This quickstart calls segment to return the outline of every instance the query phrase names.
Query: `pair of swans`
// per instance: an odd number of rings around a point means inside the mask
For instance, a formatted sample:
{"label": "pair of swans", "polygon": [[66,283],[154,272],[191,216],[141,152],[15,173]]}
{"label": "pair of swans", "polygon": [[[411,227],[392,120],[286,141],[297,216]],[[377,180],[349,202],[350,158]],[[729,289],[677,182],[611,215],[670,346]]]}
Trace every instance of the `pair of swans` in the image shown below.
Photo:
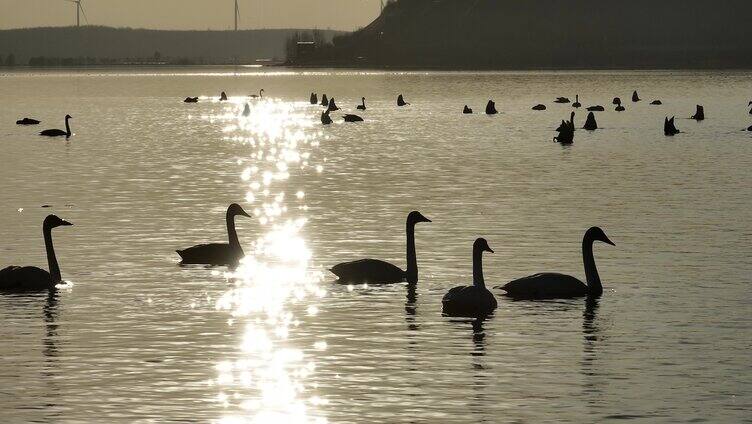
{"label": "pair of swans", "polygon": [[58,129],[47,129],[40,132],[41,136],[53,137],[64,136],[68,138],[72,135],[69,123],[69,121],[72,117],[69,115],[65,115],[65,131]]}
{"label": "pair of swans", "polygon": [[574,123],[575,112],[571,112],[569,121],[562,120],[561,124],[556,130],[559,134],[553,138],[553,142],[558,142],[562,144],[572,144],[575,130]]}
{"label": "pair of swans", "polygon": [[667,116],[664,121],[664,135],[669,136],[673,136],[679,133],[680,133],[680,131],[675,125],[675,117],[672,117],[670,120]]}
{"label": "pair of swans", "polygon": [[[582,244],[583,260],[585,268],[586,283],[574,277],[557,273],[541,273],[518,279],[498,288],[505,291],[505,295],[514,299],[543,299],[570,298],[588,296],[600,296],[603,291],[593,255],[593,244],[597,240],[614,246],[600,227],[592,227],[585,233]],[[338,283],[345,284],[391,284],[405,282],[413,286],[418,282],[418,270],[415,246],[415,225],[422,222],[432,222],[417,211],[412,211],[408,216],[406,222],[407,252],[407,268],[404,270],[390,263],[375,259],[364,259],[337,264],[329,270],[338,277]],[[442,301],[444,312],[449,315],[477,316],[490,314],[497,306],[497,301],[491,292],[486,288],[482,268],[482,252],[493,252],[485,239],[479,238],[473,244],[473,286],[457,286],[448,291]]]}

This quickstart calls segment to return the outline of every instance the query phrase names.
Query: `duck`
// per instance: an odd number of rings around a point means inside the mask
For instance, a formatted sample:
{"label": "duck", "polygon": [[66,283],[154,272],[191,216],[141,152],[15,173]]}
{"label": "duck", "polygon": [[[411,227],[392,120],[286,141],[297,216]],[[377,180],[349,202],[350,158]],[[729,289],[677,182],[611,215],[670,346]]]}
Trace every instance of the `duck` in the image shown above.
{"label": "duck", "polygon": [[572,105],[572,107],[576,108],[580,108],[582,106],[580,102],[579,101],[579,95],[576,95],[576,100]]}
{"label": "duck", "polygon": [[363,118],[357,115],[353,114],[345,114],[343,117],[345,122],[360,122],[364,121]]}
{"label": "duck", "polygon": [[573,276],[557,273],[541,273],[514,280],[499,288],[505,292],[505,296],[516,299],[525,299],[529,300],[542,299],[554,299],[584,297],[598,298],[602,295],[603,289],[596,266],[593,254],[593,243],[598,241],[615,246],[600,227],[591,227],[585,233],[582,243],[582,251],[586,282],[581,281]]}
{"label": "duck", "polygon": [[66,129],[65,131],[58,129],[47,129],[40,132],[40,135],[43,136],[53,137],[64,136],[68,139],[72,134],[70,129],[69,120],[73,118],[69,115],[65,115],[65,125]]}
{"label": "duck", "polygon": [[26,117],[24,118],[16,121],[17,126],[18,125],[37,125],[41,123],[41,121],[34,119]]}
{"label": "duck", "polygon": [[664,134],[667,136],[673,136],[677,134],[681,132],[676,128],[675,123],[675,116],[670,119],[666,116],[664,123]]}
{"label": "duck", "polygon": [[473,114],[473,110],[466,105],[465,105],[462,112],[464,114]]}
{"label": "duck", "polygon": [[252,94],[248,97],[255,99],[263,99],[264,89],[260,89],[258,94]]}
{"label": "duck", "polygon": [[327,111],[322,112],[320,118],[323,125],[328,125],[332,123],[333,122],[329,114],[329,110],[325,110]]}
{"label": "duck", "polygon": [[356,109],[359,110],[366,110],[365,99],[365,97],[362,97],[360,105],[357,105]]}
{"label": "duck", "polygon": [[563,104],[565,104],[570,103],[570,99],[569,99],[565,97],[557,97],[554,101],[554,103]]}
{"label": "duck", "polygon": [[701,121],[705,119],[704,111],[704,107],[700,105],[696,105],[696,113],[690,119],[696,120],[697,121]]}
{"label": "duck", "polygon": [[587,115],[586,121],[583,127],[583,129],[590,131],[595,131],[598,127],[595,117],[594,113],[593,112],[589,112],[588,117]]}
{"label": "duck", "polygon": [[397,106],[401,107],[404,106],[410,105],[411,104],[407,102],[406,103],[402,94],[399,94],[397,100]]}
{"label": "duck", "polygon": [[495,102],[494,102],[491,100],[489,100],[486,106],[485,113],[488,115],[493,115],[498,113],[498,112],[495,107]]}
{"label": "duck", "polygon": [[330,111],[336,111],[340,109],[336,104],[335,102],[335,98],[333,96],[329,101],[327,110]]}
{"label": "duck", "polygon": [[198,97],[187,97],[182,101],[185,103],[197,103],[198,101]]}
{"label": "duck", "polygon": [[235,228],[235,216],[241,216],[250,217],[239,204],[233,203],[228,208],[226,212],[226,223],[229,243],[219,243],[201,244],[181,250],[176,250],[176,252],[181,258],[180,265],[189,264],[199,264],[220,266],[225,265],[232,267],[236,267],[244,255]]}
{"label": "duck", "polygon": [[223,90],[220,95],[219,101],[227,101],[228,99],[226,94]]}
{"label": "duck", "polygon": [[244,109],[242,113],[242,116],[246,117],[250,115],[251,111],[250,106],[247,102],[244,107]]}
{"label": "duck", "polygon": [[547,109],[545,105],[541,104],[539,104],[532,107],[532,110],[539,111],[543,111]]}
{"label": "duck", "polygon": [[654,100],[649,104],[654,105],[662,105],[662,101],[657,99],[655,100]]}
{"label": "duck", "polygon": [[58,284],[62,282],[60,270],[56,257],[52,241],[52,229],[62,226],[72,226],[73,224],[55,215],[48,215],[43,222],[43,233],[47,255],[49,271],[37,267],[29,266],[9,266],[0,270],[0,292],[13,293],[54,290]]}
{"label": "duck", "polygon": [[309,100],[310,104],[314,105],[318,104],[318,98],[316,93],[312,92]]}
{"label": "duck", "polygon": [[489,246],[486,239],[482,238],[477,238],[473,245],[473,285],[467,286],[460,286],[450,289],[444,296],[442,300],[442,313],[449,316],[474,317],[482,317],[491,314],[497,307],[497,301],[494,295],[486,288],[484,280],[482,265],[482,256],[483,252],[495,253]]}
{"label": "duck", "polygon": [[599,105],[594,105],[596,106],[591,106],[587,108],[588,111],[593,112],[600,112],[605,111],[605,108],[603,106]]}
{"label": "duck", "polygon": [[637,91],[635,90],[632,95],[632,100],[633,102],[637,102],[641,101],[641,100],[638,95]]}
{"label": "duck", "polygon": [[565,145],[573,144],[574,132],[575,132],[574,119],[575,114],[576,113],[572,112],[569,121],[563,121],[557,129],[558,135],[553,138],[553,142],[558,142]]}
{"label": "duck", "polygon": [[407,269],[405,270],[387,262],[374,259],[364,259],[337,264],[329,270],[338,277],[337,282],[341,284],[357,284],[361,283],[376,284],[392,284],[406,281],[410,284],[417,284],[418,278],[418,271],[415,247],[415,237],[414,233],[415,225],[422,222],[432,222],[418,211],[413,211],[408,214],[406,222],[407,252]]}
{"label": "duck", "polygon": [[329,101],[326,94],[324,94],[323,93],[322,98],[320,105],[323,106],[329,106]]}

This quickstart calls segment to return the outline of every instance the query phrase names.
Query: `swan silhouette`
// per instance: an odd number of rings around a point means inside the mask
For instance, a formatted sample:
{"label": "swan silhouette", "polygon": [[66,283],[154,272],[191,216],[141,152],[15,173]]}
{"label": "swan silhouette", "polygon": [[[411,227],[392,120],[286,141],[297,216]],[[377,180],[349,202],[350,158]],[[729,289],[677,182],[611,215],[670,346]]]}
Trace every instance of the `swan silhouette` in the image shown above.
{"label": "swan silhouette", "polygon": [[576,100],[572,105],[572,107],[576,108],[580,108],[582,106],[580,102],[579,101],[579,95],[576,95]]}
{"label": "swan silhouette", "polygon": [[[748,105],[748,106],[752,106],[752,101],[750,101]],[[752,107],[749,112],[749,114],[751,114],[752,116]]]}
{"label": "swan silhouette", "polygon": [[484,238],[479,238],[474,242],[473,249],[473,285],[469,286],[460,286],[450,289],[445,295],[442,300],[442,311],[445,315],[454,316],[473,317],[486,316],[493,312],[497,307],[497,301],[494,295],[486,288],[483,275],[482,262],[482,256],[483,252],[494,253]]}
{"label": "swan silhouette", "polygon": [[320,105],[323,106],[327,106],[329,105],[329,101],[326,94],[324,94],[323,93],[322,98]]}
{"label": "swan silhouette", "polygon": [[21,266],[10,266],[0,270],[0,292],[24,292],[50,290],[54,290],[56,285],[62,281],[59,267],[54,250],[51,233],[51,229],[61,226],[71,226],[71,223],[60,218],[55,215],[48,215],[43,222],[43,233],[48,260],[49,272],[40,268],[31,266],[19,267]]}
{"label": "swan silhouette", "polygon": [[664,123],[664,134],[667,136],[672,136],[679,133],[681,132],[676,128],[675,123],[675,116],[670,119],[666,116]]}
{"label": "swan silhouette", "polygon": [[198,97],[186,97],[183,102],[186,103],[197,103],[198,101]]}
{"label": "swan silhouette", "polygon": [[328,111],[336,111],[340,109],[336,104],[335,102],[335,98],[333,97],[329,100],[328,105]]}
{"label": "swan silhouette", "polygon": [[238,204],[234,203],[228,207],[226,214],[226,221],[229,243],[215,243],[198,245],[182,250],[175,250],[181,258],[181,264],[227,265],[233,267],[238,265],[239,261],[243,258],[244,254],[239,242],[235,227],[234,217],[239,216],[251,217]]}
{"label": "swan silhouette", "polygon": [[595,117],[594,113],[593,112],[589,112],[585,123],[583,127],[583,129],[590,131],[595,131],[598,127]]}
{"label": "swan silhouette", "polygon": [[611,245],[615,245],[599,227],[591,227],[584,235],[582,243],[582,250],[586,279],[586,284],[574,277],[557,273],[540,273],[512,281],[499,288],[505,291],[506,296],[517,299],[548,299],[582,297],[598,297],[602,295],[603,290],[596,266],[593,254],[593,245],[595,241],[603,242]]}
{"label": "swan silhouette", "polygon": [[588,111],[592,112],[601,111],[599,112],[605,111],[605,108],[603,106],[599,105],[594,105],[596,106],[591,106],[587,108]]}
{"label": "swan silhouette", "polygon": [[406,222],[407,252],[407,269],[403,270],[396,266],[384,261],[373,259],[364,259],[337,264],[329,270],[338,277],[338,283],[346,284],[353,283],[386,284],[391,284],[406,281],[411,284],[416,284],[418,280],[418,271],[415,244],[414,228],[417,223],[424,222],[432,222],[417,211],[413,211],[408,214]]}
{"label": "swan silhouette", "polygon": [[696,120],[697,121],[701,121],[705,119],[704,111],[704,107],[700,105],[696,105],[696,113],[690,119]]}
{"label": "swan silhouette", "polygon": [[242,113],[242,116],[246,117],[250,115],[251,111],[250,106],[247,102],[244,107],[244,109]]}
{"label": "swan silhouette", "polygon": [[220,95],[219,101],[227,101],[228,99],[226,94],[223,90]]}
{"label": "swan silhouette", "polygon": [[625,108],[622,104],[621,101],[618,97],[613,100],[617,101],[618,100],[617,106],[615,109],[615,111],[620,112],[625,110]]}
{"label": "swan silhouette", "polygon": [[358,110],[366,110],[365,99],[365,97],[362,97],[362,103],[355,108]]}
{"label": "swan silhouette", "polygon": [[69,124],[69,121],[72,117],[69,115],[65,115],[65,125],[66,129],[65,131],[58,129],[47,129],[40,132],[40,135],[43,136],[53,137],[64,136],[68,138],[72,135]]}
{"label": "swan silhouette", "polygon": [[612,102],[613,105],[620,105],[622,102],[620,98],[619,97],[615,97]]}
{"label": "swan silhouette", "polygon": [[641,101],[641,100],[638,95],[637,91],[635,90],[632,95],[632,100],[633,102],[637,102]]}
{"label": "swan silhouette", "polygon": [[495,107],[495,102],[491,100],[489,100],[486,106],[485,113],[488,115],[493,115],[498,113]]}
{"label": "swan silhouette", "polygon": [[562,144],[572,144],[574,136],[575,129],[574,122],[575,112],[573,111],[570,116],[570,120],[566,121],[562,120],[561,125],[555,130],[558,132],[558,136],[553,137],[553,142],[558,142]]}
{"label": "swan silhouette", "polygon": [[318,104],[318,99],[317,94],[312,92],[309,99],[310,103],[310,104],[314,105]]}
{"label": "swan silhouette", "polygon": [[26,117],[24,118],[16,121],[17,126],[18,125],[35,125],[40,124],[41,121],[34,119]]}
{"label": "swan silhouette", "polygon": [[557,97],[555,101],[554,99],[554,103],[565,104],[570,103],[570,99],[569,99],[565,97]]}
{"label": "swan silhouette", "polygon": [[463,109],[463,114],[473,114],[473,110],[466,105],[465,105]]}
{"label": "swan silhouette", "polygon": [[333,122],[329,114],[329,110],[325,110],[327,111],[322,112],[320,118],[323,125],[328,125],[332,123]]}
{"label": "swan silhouette", "polygon": [[401,107],[403,106],[410,105],[410,103],[405,102],[404,98],[402,94],[399,94],[397,100],[397,106]]}
{"label": "swan silhouette", "polygon": [[250,98],[257,99],[263,99],[264,90],[265,89],[261,88],[258,94],[253,94],[249,96]]}
{"label": "swan silhouette", "polygon": [[649,104],[654,105],[662,105],[662,102],[663,101],[655,99],[657,100],[654,100]]}
{"label": "swan silhouette", "polygon": [[345,114],[343,117],[345,122],[362,122],[363,120],[363,118],[357,115],[353,114]]}
{"label": "swan silhouette", "polygon": [[547,109],[545,105],[541,104],[539,104],[532,107],[532,110],[539,111],[543,111]]}

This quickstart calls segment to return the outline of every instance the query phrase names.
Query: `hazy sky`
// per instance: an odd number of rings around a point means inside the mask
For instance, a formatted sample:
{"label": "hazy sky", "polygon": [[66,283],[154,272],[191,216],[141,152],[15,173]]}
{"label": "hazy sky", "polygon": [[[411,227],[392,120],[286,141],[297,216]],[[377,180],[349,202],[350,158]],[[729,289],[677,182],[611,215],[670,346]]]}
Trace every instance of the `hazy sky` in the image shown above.
{"label": "hazy sky", "polygon": [[[81,0],[89,24],[122,27],[164,29],[230,29],[233,25],[234,0]],[[239,27],[245,29],[265,27],[272,28],[286,27],[313,28],[353,29],[366,25],[379,14],[380,0],[238,0],[241,16]],[[75,24],[75,4],[65,0],[0,0],[0,29],[42,26],[63,26]]]}

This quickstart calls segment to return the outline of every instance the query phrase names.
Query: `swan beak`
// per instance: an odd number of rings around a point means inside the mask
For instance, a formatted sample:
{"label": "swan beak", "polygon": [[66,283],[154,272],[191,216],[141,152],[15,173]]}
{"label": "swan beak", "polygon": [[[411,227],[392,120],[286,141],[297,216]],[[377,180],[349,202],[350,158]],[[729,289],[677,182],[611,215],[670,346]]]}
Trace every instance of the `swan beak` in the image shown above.
{"label": "swan beak", "polygon": [[243,211],[240,212],[240,215],[251,218],[251,217],[248,213],[243,210]]}
{"label": "swan beak", "polygon": [[487,247],[486,251],[490,252],[491,253],[495,253],[494,250],[489,247]]}
{"label": "swan beak", "polygon": [[63,226],[73,226],[73,224],[65,220],[61,220],[61,221],[60,225]]}
{"label": "swan beak", "polygon": [[605,237],[605,239],[601,241],[603,241],[603,242],[608,244],[612,246],[615,246],[615,242],[614,244],[610,239],[607,238],[609,237]]}

